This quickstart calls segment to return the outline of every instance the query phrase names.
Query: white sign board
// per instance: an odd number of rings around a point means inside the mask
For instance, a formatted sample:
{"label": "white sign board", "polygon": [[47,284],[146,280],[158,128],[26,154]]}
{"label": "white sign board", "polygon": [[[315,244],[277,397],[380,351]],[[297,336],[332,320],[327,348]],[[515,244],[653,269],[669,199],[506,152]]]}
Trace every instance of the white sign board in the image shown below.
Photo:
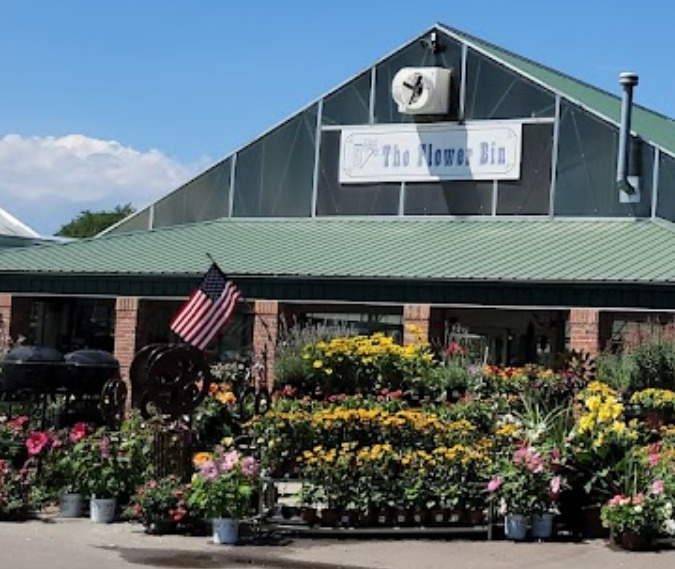
{"label": "white sign board", "polygon": [[341,132],[339,182],[343,184],[381,182],[457,180],[516,180],[520,178],[522,134],[522,122],[491,121],[461,125],[444,123],[424,124],[393,124],[344,127]]}

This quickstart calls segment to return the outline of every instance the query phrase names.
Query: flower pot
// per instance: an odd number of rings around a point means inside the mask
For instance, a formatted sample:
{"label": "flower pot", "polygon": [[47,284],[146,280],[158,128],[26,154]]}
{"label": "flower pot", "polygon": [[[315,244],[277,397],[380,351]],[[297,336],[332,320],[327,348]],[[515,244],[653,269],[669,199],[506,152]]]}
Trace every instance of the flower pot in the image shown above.
{"label": "flower pot", "polygon": [[337,526],[340,520],[339,514],[338,510],[330,508],[326,508],[321,511],[321,525],[325,527],[333,527]]}
{"label": "flower pot", "polygon": [[554,514],[547,512],[539,514],[533,514],[532,519],[531,535],[533,539],[548,539],[552,537],[553,533],[553,526]]}
{"label": "flower pot", "polygon": [[239,535],[239,522],[231,518],[214,518],[212,521],[212,527],[213,531],[212,538],[214,544],[233,545],[237,543]]}
{"label": "flower pot", "polygon": [[154,520],[148,523],[145,527],[145,533],[152,535],[170,535],[178,533],[179,529],[178,527],[178,523],[172,520],[167,519],[163,520]]}
{"label": "flower pot", "polygon": [[116,498],[111,498],[105,499],[92,497],[90,501],[90,518],[93,523],[111,523],[115,520],[116,514]]}
{"label": "flower pot", "polygon": [[621,541],[620,543],[623,548],[630,551],[645,551],[649,550],[651,545],[649,539],[646,535],[634,532],[635,531],[626,531],[621,534]]}
{"label": "flower pot", "polygon": [[411,521],[412,525],[417,526],[426,526],[429,522],[429,511],[425,509],[420,508],[416,508],[411,515]]}
{"label": "flower pot", "polygon": [[471,509],[467,511],[467,518],[470,525],[483,525],[485,522],[485,514],[484,510],[480,509]]}
{"label": "flower pot", "polygon": [[59,499],[59,513],[60,517],[69,518],[77,518],[82,516],[83,512],[83,496],[78,493],[63,493]]}
{"label": "flower pot", "polygon": [[442,526],[446,525],[446,511],[440,508],[436,508],[431,510],[430,511],[428,517],[429,524],[432,526]]}
{"label": "flower pot", "polygon": [[404,509],[399,509],[394,512],[394,522],[396,526],[402,527],[406,527],[412,525],[412,512]]}
{"label": "flower pot", "polygon": [[355,527],[357,524],[358,512],[353,510],[345,510],[340,512],[339,523],[340,527]]}
{"label": "flower pot", "polygon": [[522,541],[526,539],[528,526],[527,518],[521,514],[507,514],[505,520],[505,536],[509,539],[515,541]]}
{"label": "flower pot", "polygon": [[306,507],[301,509],[301,517],[306,524],[310,525],[314,525],[318,523],[319,519],[316,508],[308,508]]}

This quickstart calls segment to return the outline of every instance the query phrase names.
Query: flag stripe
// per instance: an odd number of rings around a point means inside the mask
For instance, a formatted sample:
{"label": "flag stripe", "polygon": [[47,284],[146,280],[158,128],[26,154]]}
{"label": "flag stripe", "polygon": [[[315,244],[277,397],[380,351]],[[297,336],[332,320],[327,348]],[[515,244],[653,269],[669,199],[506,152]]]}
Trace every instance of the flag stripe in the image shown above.
{"label": "flag stripe", "polygon": [[236,306],[236,302],[240,296],[237,290],[232,295],[228,295],[224,302],[220,306],[215,307],[202,331],[194,340],[194,344],[202,350],[210,343],[213,338],[222,328],[232,315]]}
{"label": "flag stripe", "polygon": [[229,320],[235,312],[237,302],[241,297],[241,293],[235,284],[224,275],[218,266],[214,263],[204,276],[199,286],[190,296],[171,321],[170,328],[185,341],[202,350],[206,348]]}
{"label": "flag stripe", "polygon": [[176,333],[183,334],[191,325],[196,319],[200,318],[202,314],[208,307],[208,298],[201,290],[197,290],[189,303],[185,305],[172,327]]}

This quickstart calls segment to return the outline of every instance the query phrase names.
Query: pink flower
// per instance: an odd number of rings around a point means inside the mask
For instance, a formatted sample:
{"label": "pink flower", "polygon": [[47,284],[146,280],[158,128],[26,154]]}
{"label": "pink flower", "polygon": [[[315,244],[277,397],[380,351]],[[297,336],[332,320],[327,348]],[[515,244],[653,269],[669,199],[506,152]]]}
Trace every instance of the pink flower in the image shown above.
{"label": "pink flower", "polygon": [[557,497],[560,492],[561,486],[561,477],[559,476],[555,476],[551,479],[550,484],[550,490],[551,494],[553,497]]}
{"label": "pink flower", "polygon": [[635,505],[641,505],[644,501],[644,494],[640,493],[638,494],[632,498],[632,504]]}
{"label": "pink flower", "polygon": [[498,490],[503,483],[503,478],[499,476],[498,476],[489,481],[487,485],[487,491],[491,493],[493,493]]}
{"label": "pink flower", "polygon": [[653,482],[652,487],[652,493],[656,495],[661,494],[663,493],[665,489],[665,485],[663,480],[657,480]]}
{"label": "pink flower", "polygon": [[208,480],[213,480],[219,476],[219,472],[217,466],[213,460],[207,460],[200,466],[200,472],[203,477]]}
{"label": "pink flower", "polygon": [[87,429],[86,424],[82,422],[77,422],[73,427],[70,432],[70,440],[74,443],[79,441],[85,437],[87,433]]}
{"label": "pink flower", "polygon": [[255,459],[251,456],[247,456],[242,459],[241,466],[241,470],[245,477],[251,478],[255,477],[258,472],[258,465]]}
{"label": "pink flower", "polygon": [[651,468],[656,467],[659,463],[660,459],[660,455],[657,453],[650,453],[648,457],[649,465]]}
{"label": "pink flower", "polygon": [[100,452],[102,458],[108,458],[110,455],[110,439],[107,437],[103,437],[100,442],[99,444],[99,448]]}
{"label": "pink flower", "polygon": [[221,467],[222,471],[226,472],[230,472],[239,461],[239,455],[235,449],[225,454],[224,458],[222,462]]}
{"label": "pink flower", "polygon": [[28,416],[23,415],[16,418],[8,422],[7,425],[9,428],[15,432],[19,432],[23,430],[24,426],[28,423],[29,419]]}
{"label": "pink flower", "polygon": [[148,484],[148,488],[150,489],[154,489],[157,488],[158,484],[159,483],[155,480],[151,480]]}
{"label": "pink flower", "polygon": [[35,432],[30,435],[26,441],[26,446],[30,455],[34,456],[40,454],[43,449],[48,445],[49,441],[49,437],[48,433],[44,432]]}
{"label": "pink flower", "polygon": [[613,507],[621,505],[625,498],[622,494],[618,494],[613,497],[613,498],[609,500],[609,505]]}

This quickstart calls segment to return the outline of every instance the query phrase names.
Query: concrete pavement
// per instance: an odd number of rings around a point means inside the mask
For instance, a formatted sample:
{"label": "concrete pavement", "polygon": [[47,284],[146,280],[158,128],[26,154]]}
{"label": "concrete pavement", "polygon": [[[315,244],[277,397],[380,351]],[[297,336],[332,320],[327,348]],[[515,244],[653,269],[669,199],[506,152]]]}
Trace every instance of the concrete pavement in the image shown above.
{"label": "concrete pavement", "polygon": [[513,543],[504,541],[460,540],[410,540],[406,539],[376,540],[289,539],[277,545],[246,545],[233,547],[212,545],[207,537],[173,536],[149,536],[136,524],[119,523],[108,525],[93,524],[86,519],[74,520],[50,518],[20,523],[0,523],[0,569],[119,569],[151,567],[159,568],[214,569],[246,566],[250,569],[264,567],[334,569],[372,568],[377,569],[514,569],[531,565],[541,569],[594,569],[598,567],[624,567],[632,569],[656,569],[675,566],[675,549],[645,553],[631,553],[612,549],[605,541],[598,540],[582,543]]}

